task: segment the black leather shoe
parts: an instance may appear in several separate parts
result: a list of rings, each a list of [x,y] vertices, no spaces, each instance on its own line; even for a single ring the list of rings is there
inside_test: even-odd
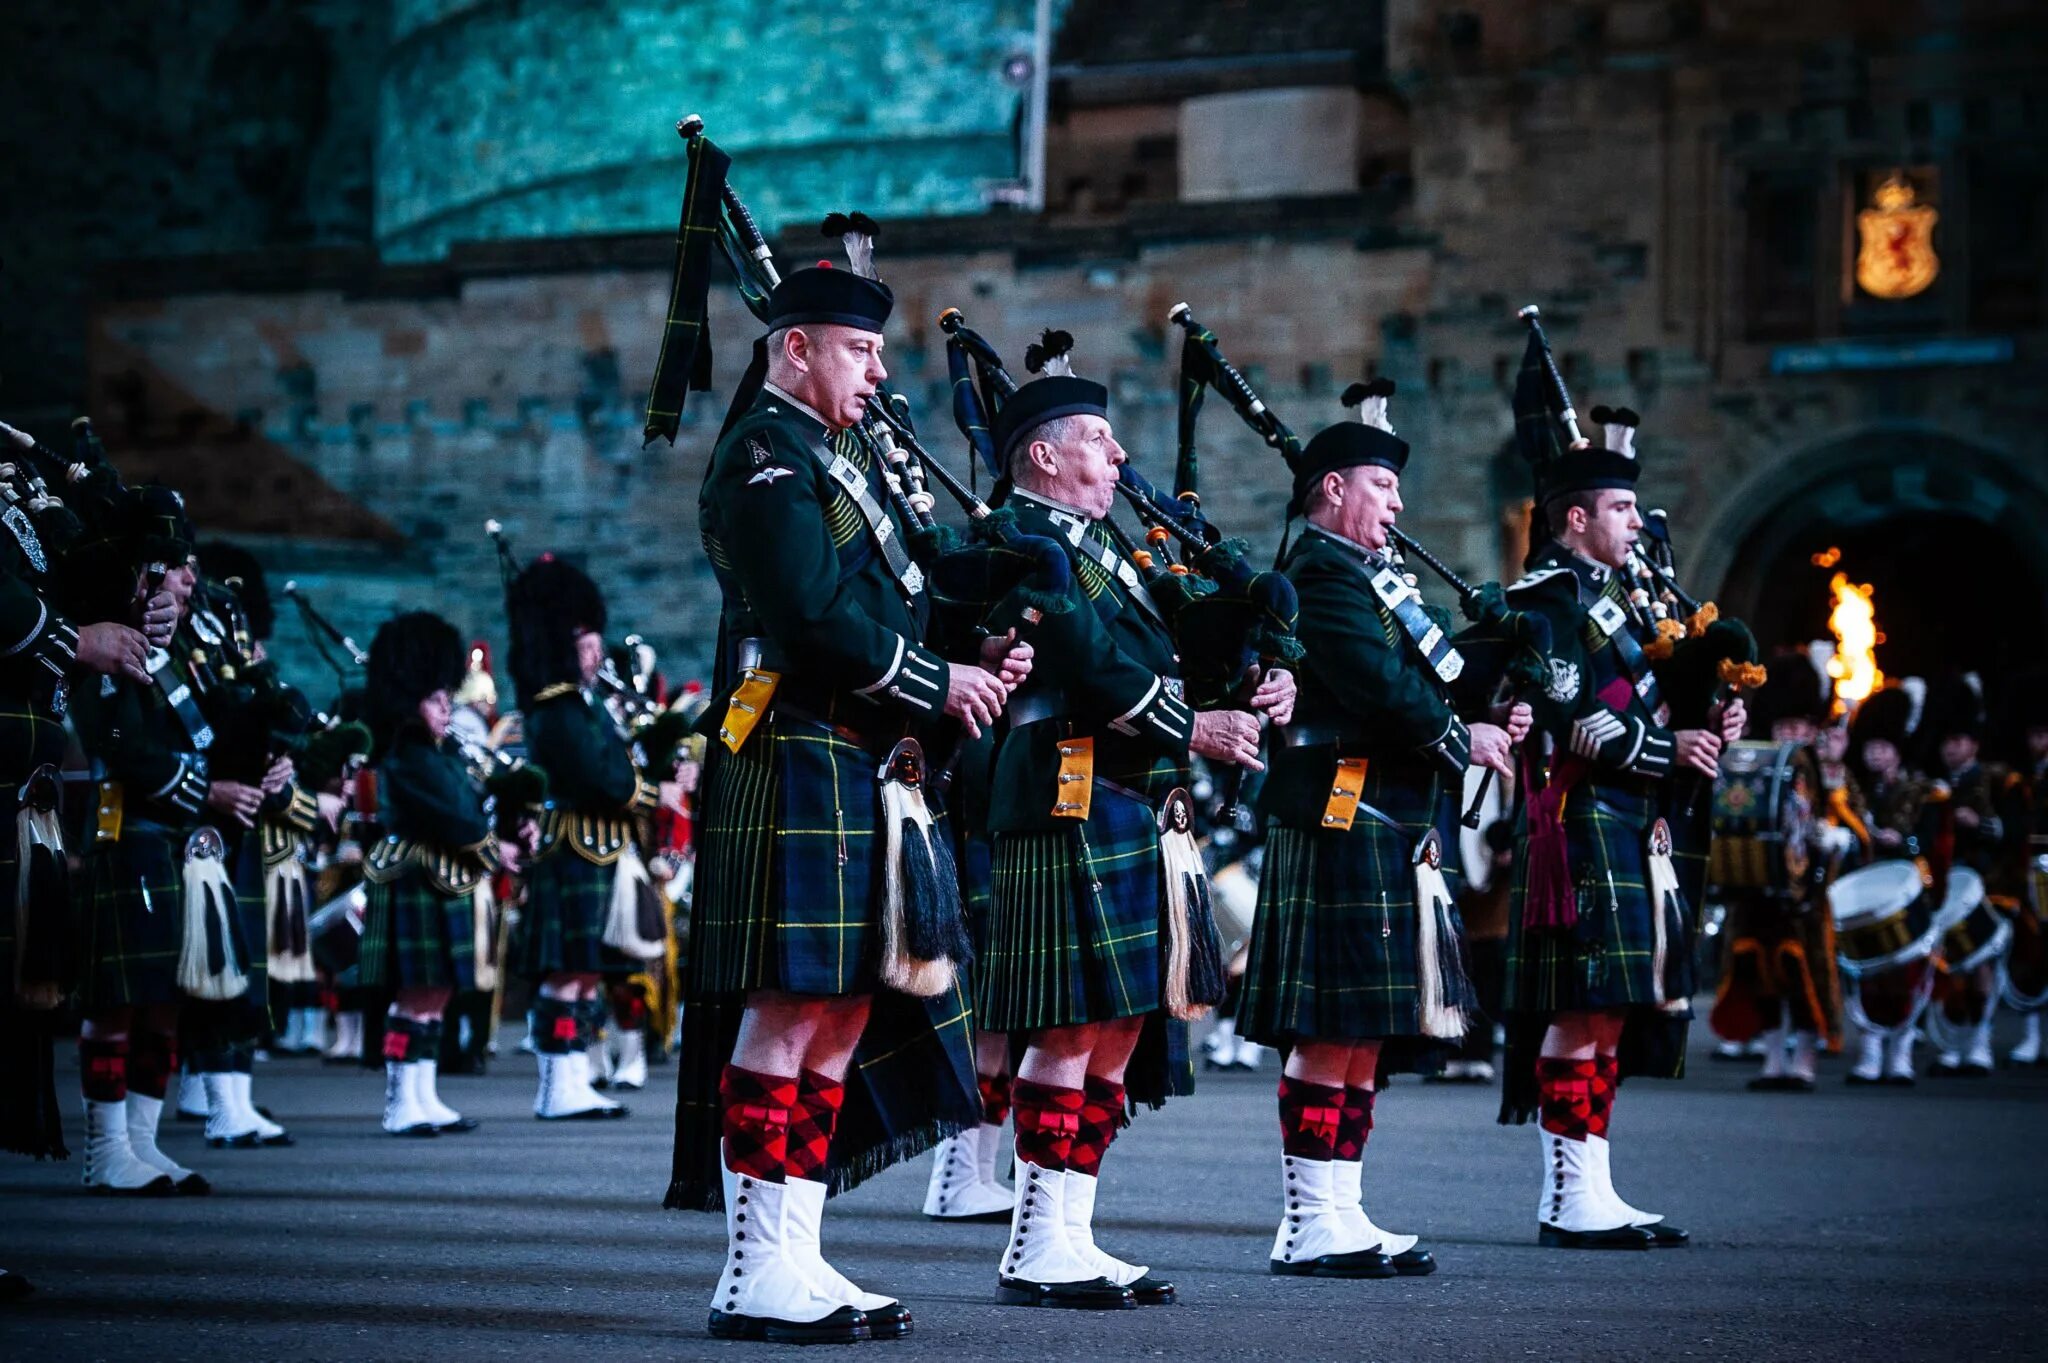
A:
[[[1907,1088],[1917,1086],[1917,1080],[1914,1076],[1894,1075],[1887,1074],[1882,1081],[1886,1086]]]
[[[1038,1307],[1098,1310],[1135,1309],[1137,1303],[1131,1291],[1103,1278],[1067,1283],[1041,1284],[999,1275],[998,1286],[998,1301],[1003,1304]]]
[[[1557,1227],[1539,1224],[1539,1246],[1552,1248],[1646,1250],[1652,1248],[1654,1240],[1648,1230],[1639,1227],[1623,1226],[1599,1230],[1576,1232]]]
[[[927,1218],[936,1222],[961,1224],[984,1223],[997,1223],[1008,1224],[1012,1219],[1014,1211],[1007,1209],[999,1209],[986,1212],[962,1215],[928,1215]]]
[[[6,1270],[0,1270],[0,1304],[17,1302],[31,1295],[35,1290],[31,1282],[19,1274]]]
[[[1124,1289],[1130,1293],[1137,1305],[1143,1306],[1176,1304],[1177,1292],[1175,1285],[1169,1281],[1148,1274],[1126,1285]]]
[[[1852,1071],[1845,1076],[1845,1084],[1852,1087],[1870,1087],[1883,1086],[1886,1082],[1884,1075],[1872,1076],[1863,1076]]]
[[[200,1196],[209,1194],[212,1190],[210,1183],[204,1176],[196,1172],[189,1172],[184,1178],[175,1182],[175,1192],[182,1196]]]
[[[1312,1260],[1293,1262],[1282,1260],[1269,1260],[1269,1272],[1281,1276],[1306,1276],[1340,1279],[1382,1279],[1397,1276],[1399,1271],[1391,1259],[1374,1248],[1350,1253],[1324,1255]]]
[[[1648,1233],[1652,1238],[1652,1248],[1686,1248],[1689,1244],[1689,1234],[1681,1229],[1664,1222],[1656,1222],[1642,1225],[1634,1228]]]
[[[714,1338],[748,1340],[795,1344],[848,1343],[873,1338],[868,1316],[851,1306],[845,1306],[816,1322],[797,1322],[732,1314],[714,1310],[710,1314],[706,1331]]]
[[[1794,1074],[1786,1074],[1775,1076],[1761,1076],[1750,1081],[1747,1086],[1750,1091],[1761,1092],[1812,1092],[1816,1089],[1813,1081]]]
[[[248,1149],[289,1147],[295,1144],[294,1138],[287,1132],[282,1132],[275,1136],[267,1138],[254,1130],[232,1137],[212,1137],[206,1143],[213,1149]]]
[[[911,1311],[899,1301],[892,1301],[885,1306],[865,1311],[873,1340],[885,1340],[903,1338],[911,1333],[913,1325]]]
[[[432,1129],[438,1134],[458,1134],[473,1131],[480,1125],[479,1119],[467,1116],[460,1116],[453,1122],[435,1124]]]
[[[439,1133],[431,1123],[421,1122],[405,1128],[387,1133],[395,1137],[408,1138],[436,1138]]]
[[[615,1107],[600,1107],[588,1109],[573,1113],[554,1116],[536,1114],[537,1120],[556,1122],[616,1120],[626,1118],[630,1113],[630,1109],[623,1105]]]
[[[1399,1276],[1426,1276],[1435,1272],[1437,1265],[1431,1252],[1417,1246],[1391,1257],[1391,1263]]]
[[[1957,1077],[1974,1078],[1980,1078],[1987,1077],[1991,1072],[1990,1067],[1979,1064],[1965,1063],[1956,1070]]]

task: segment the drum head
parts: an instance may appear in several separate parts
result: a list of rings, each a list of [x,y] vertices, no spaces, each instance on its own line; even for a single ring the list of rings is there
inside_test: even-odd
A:
[[[1955,865],[1949,872],[1944,901],[1935,914],[1933,927],[1943,931],[1959,922],[1984,901],[1985,887],[1980,873],[1968,867]]]
[[[1876,863],[1845,874],[1828,886],[1827,895],[1838,929],[1862,922],[1884,918],[1907,909],[1925,890],[1918,864],[1904,859]]]

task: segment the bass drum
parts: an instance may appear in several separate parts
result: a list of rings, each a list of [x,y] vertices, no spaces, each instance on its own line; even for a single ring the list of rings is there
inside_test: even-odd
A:
[[[1710,894],[1719,897],[1763,891],[1780,898],[1804,901],[1812,889],[1820,835],[1818,811],[1825,800],[1820,771],[1811,745],[1793,742],[1737,741],[1723,750],[1713,794],[1712,837],[1707,879]]]

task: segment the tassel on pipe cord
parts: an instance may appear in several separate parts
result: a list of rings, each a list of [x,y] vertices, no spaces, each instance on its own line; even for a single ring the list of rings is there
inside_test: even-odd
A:
[[[1519,310],[1517,317],[1525,322],[1540,346],[1546,371],[1552,383],[1554,395],[1561,409],[1557,416],[1566,429],[1573,449],[1590,448],[1590,442],[1581,432],[1574,407],[1562,375],[1556,363],[1552,349],[1540,321],[1539,305],[1531,304]]]

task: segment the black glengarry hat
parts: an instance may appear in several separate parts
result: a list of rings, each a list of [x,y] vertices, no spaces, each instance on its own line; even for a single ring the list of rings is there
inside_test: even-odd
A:
[[[1074,339],[1069,332],[1049,329],[1025,351],[1026,368],[1042,376],[1020,386],[1003,404],[990,423],[999,464],[1006,465],[1016,446],[1032,431],[1046,423],[1066,416],[1089,415],[1108,418],[1108,391],[1105,385],[1075,376],[1070,365]]]
[[[1325,474],[1349,468],[1372,465],[1386,468],[1398,474],[1404,471],[1411,448],[1393,432],[1387,413],[1387,401],[1397,390],[1394,381],[1383,377],[1349,386],[1342,396],[1343,405],[1357,410],[1359,421],[1343,421],[1326,428],[1312,438],[1293,462],[1293,485],[1287,514],[1294,518],[1303,512],[1308,496]]]

